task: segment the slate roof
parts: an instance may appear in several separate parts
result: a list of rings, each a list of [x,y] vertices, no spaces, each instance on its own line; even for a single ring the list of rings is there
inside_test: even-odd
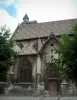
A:
[[[69,19],[67,20],[62,20],[49,22],[37,23],[31,23],[27,24],[24,22],[21,23],[16,29],[13,35],[12,34],[12,39],[15,40],[20,40],[31,39],[38,38],[41,37],[39,38],[48,37],[52,31],[56,36],[63,34],[61,33],[66,33],[71,34],[71,30],[73,26],[77,23],[77,19]]]

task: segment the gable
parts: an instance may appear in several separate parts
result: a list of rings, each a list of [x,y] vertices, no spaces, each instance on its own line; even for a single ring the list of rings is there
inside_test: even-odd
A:
[[[58,49],[59,42],[55,35],[52,33],[49,37],[48,39],[45,43],[40,51],[41,54],[42,52],[43,57],[43,61],[46,63],[52,62],[56,60],[58,57],[57,49]]]
[[[43,54],[51,54],[52,53],[52,49],[54,53],[58,47],[58,42],[54,39],[50,39],[49,41],[45,46],[42,51]]]
[[[57,37],[56,36],[52,31],[51,33],[48,37],[48,38],[42,46],[39,51],[39,53],[42,53],[45,48],[47,48],[48,43],[50,47],[51,46],[54,44],[54,41],[58,43],[59,42]]]

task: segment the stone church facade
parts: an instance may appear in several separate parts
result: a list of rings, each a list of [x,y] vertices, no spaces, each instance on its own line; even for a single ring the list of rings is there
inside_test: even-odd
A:
[[[27,87],[28,87],[32,86],[36,88],[45,87],[43,88],[52,92],[57,93],[59,90],[60,92],[60,84],[59,75],[56,69],[55,62],[55,61],[58,57],[56,50],[58,48],[59,42],[60,41],[58,41],[60,37],[63,33],[67,33],[71,35],[71,30],[73,26],[77,23],[77,19],[62,20],[58,21],[47,22],[41,23],[37,23],[37,21],[29,21],[29,19],[27,15],[25,15],[23,19],[23,22],[19,25],[17,27],[15,31],[12,36],[12,40],[14,41],[14,47],[13,47],[15,52],[17,52],[18,56],[18,58],[14,64],[12,68],[12,70],[14,73],[14,75],[13,80],[14,84],[23,84]]]

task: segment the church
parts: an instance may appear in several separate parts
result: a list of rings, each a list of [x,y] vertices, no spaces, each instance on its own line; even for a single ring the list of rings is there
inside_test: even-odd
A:
[[[54,21],[38,23],[36,20],[30,21],[29,20],[29,16],[28,18],[27,13],[23,18],[23,22],[17,26],[17,27],[11,38],[14,42],[14,44],[13,48],[16,53],[17,51],[18,57],[18,58],[13,65],[12,70],[13,74],[14,72],[13,83],[16,84],[25,85],[25,87],[29,87],[40,88],[42,85],[46,91],[47,90],[48,90],[52,92],[52,93],[56,93],[60,91],[60,85],[59,74],[57,70],[56,71],[55,60],[58,59],[58,55],[56,51],[58,47],[59,43],[58,39],[59,40],[61,36],[61,35],[65,33],[70,35],[72,34],[71,31],[73,26],[77,23],[77,19],[72,19],[64,20]]]

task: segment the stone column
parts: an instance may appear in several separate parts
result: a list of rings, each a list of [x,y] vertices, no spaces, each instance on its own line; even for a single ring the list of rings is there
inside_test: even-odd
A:
[[[36,80],[37,84],[37,88],[41,87],[40,86],[40,82],[41,72],[41,59],[39,53],[37,56],[37,63],[36,74],[36,78],[37,82]]]

